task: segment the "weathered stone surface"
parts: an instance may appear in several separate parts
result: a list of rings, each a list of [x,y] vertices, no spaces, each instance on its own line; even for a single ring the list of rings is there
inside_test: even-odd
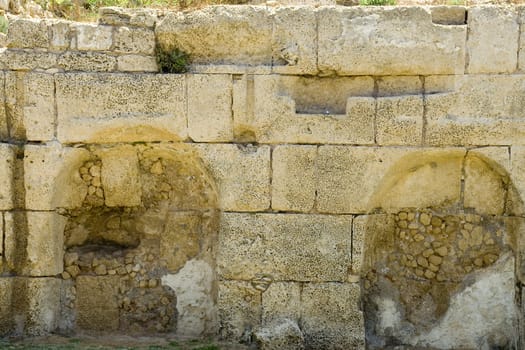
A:
[[[142,193],[139,176],[139,163],[136,149],[129,145],[125,146],[118,146],[105,150],[101,150],[99,155],[102,161],[101,178],[102,186],[104,193],[104,198],[106,206],[111,207],[131,207],[140,205]]]
[[[317,146],[299,146],[283,145],[275,148],[272,157],[272,209],[277,210],[307,212],[313,209],[315,200],[316,182],[315,162],[317,155]]]
[[[99,23],[103,24],[119,26],[125,26],[129,25],[139,27],[153,28],[157,19],[157,10],[145,8],[135,8],[131,9],[118,7],[103,7],[99,9]]]
[[[270,163],[270,148],[266,146],[216,144],[212,145],[201,145],[192,146],[200,157],[216,182],[219,194],[220,209],[227,211],[260,211],[270,208],[270,178],[271,174]]]
[[[7,265],[11,269],[17,269],[22,275],[40,277],[57,275],[63,271],[63,240],[66,218],[53,212],[39,212],[30,211],[26,212],[7,212],[4,214],[5,226],[5,243]]]
[[[466,8],[463,6],[459,6],[444,5],[440,6],[433,6],[430,8],[432,16],[432,22],[437,24],[448,25],[462,25],[466,23]]]
[[[201,216],[195,212],[176,212],[170,214],[165,225],[165,229],[161,236],[160,258],[164,260],[169,271],[176,272],[181,269],[185,265],[187,261],[195,257],[200,252],[201,234]]]
[[[315,13],[310,7],[303,7],[296,6],[292,7],[284,7],[276,9],[273,21],[273,36],[272,41],[273,63],[272,72],[282,74],[309,74],[314,75],[317,71],[317,22]]]
[[[47,334],[56,330],[59,315],[60,305],[60,290],[61,280],[56,278],[19,278],[13,287],[18,291],[25,290],[21,295],[14,293],[14,298],[22,297],[22,300],[13,300],[14,304],[24,303],[24,299],[27,304],[25,308],[22,306],[23,313],[14,314],[14,320],[25,320],[24,328],[24,333],[30,335],[39,336]]]
[[[119,325],[119,312],[117,300],[117,296],[120,276],[78,276],[76,281],[77,295],[76,305],[77,317],[77,327],[80,329],[89,330],[114,331],[118,329]],[[102,299],[105,302],[101,303]]]
[[[113,27],[86,23],[76,23],[70,27],[75,34],[76,41],[74,46],[77,50],[88,51],[96,50],[99,51],[108,50],[111,48],[113,41]]]
[[[188,75],[187,85],[188,95],[188,131],[189,135],[194,141],[201,142],[211,142],[232,141],[233,137],[232,98],[232,79],[231,75],[203,74]]]
[[[433,76],[428,76],[424,78],[424,94],[433,94],[447,92],[452,92],[457,89],[456,82],[457,80],[461,80],[462,75],[431,75]]]
[[[155,51],[155,36],[153,30],[144,28],[139,28],[119,27],[115,29],[114,40],[114,51],[118,53],[128,53],[149,55],[153,55]]]
[[[158,68],[157,63],[155,57],[151,56],[131,55],[122,55],[117,58],[117,69],[122,72],[157,72]]]
[[[185,77],[178,75],[161,75],[81,74],[61,74],[56,76],[58,125],[58,139],[62,142],[124,142],[147,141],[174,141],[186,138],[185,87]]]
[[[57,66],[67,71],[75,71],[98,72],[110,72],[115,70],[117,61],[115,57],[104,53],[92,52],[87,52],[67,51],[57,58]]]
[[[304,285],[302,293],[302,304],[303,308],[300,326],[303,331],[305,337],[306,349],[364,349],[364,330],[362,313],[359,308],[360,290],[359,284],[333,283],[310,283]]]
[[[6,103],[5,82],[5,76],[4,72],[0,72],[0,140],[6,140],[8,137],[7,116],[6,113]]]
[[[10,127],[9,133],[10,137],[21,140],[42,141],[52,140],[54,137],[55,122],[54,89],[54,78],[52,74],[33,73],[11,72],[6,74],[6,104]]]
[[[525,97],[521,92],[525,87],[525,81],[521,75],[470,75],[456,80],[456,90],[451,93],[435,94],[426,96],[426,110],[427,122],[426,143],[433,145],[506,145],[513,144],[520,145],[524,143],[525,127],[522,116],[525,103]]]
[[[444,26],[432,24],[431,12],[427,9],[414,7],[328,7],[318,10],[319,26],[319,38],[318,67],[321,72],[334,72],[341,75],[398,75],[441,74],[462,74],[464,67],[464,45],[466,34],[466,26]]]
[[[5,60],[5,68],[12,70],[20,70],[24,71],[38,69],[49,69],[57,65],[57,55],[53,53],[28,50],[8,50],[4,52],[3,57],[0,57],[0,63]]]
[[[57,50],[55,51],[65,50],[69,48],[71,43],[70,32],[71,34],[70,26],[70,22],[64,21],[60,21],[50,21],[50,44],[49,46],[51,50]]]
[[[8,38],[7,47],[12,48],[48,48],[49,44],[49,37],[48,26],[46,22],[39,19],[24,19],[20,18],[9,23]]]
[[[9,210],[13,208],[14,201],[13,198],[14,193],[13,176],[15,154],[14,153],[14,149],[12,146],[5,144],[0,144],[0,167],[2,170],[0,173],[0,210]]]
[[[478,213],[490,215],[502,215],[505,209],[505,201],[507,195],[503,176],[499,173],[483,160],[474,156],[467,156],[465,162],[465,176],[464,203],[465,207],[475,208]]]
[[[14,278],[10,277],[2,277],[0,280],[0,335],[4,336],[12,332],[14,325],[12,314],[12,295],[13,291],[12,289]]]
[[[374,135],[374,124],[375,102],[371,96],[373,92],[373,79],[366,77],[330,79],[301,77],[275,76],[255,76],[253,91],[253,97],[249,95],[245,97],[248,104],[254,104],[247,107],[248,113],[235,115],[236,129],[251,131],[258,142],[271,143],[348,143],[352,144],[361,143],[373,143]],[[241,104],[235,106],[242,112]]]
[[[415,207],[441,206],[442,204],[459,200],[460,194],[461,161],[465,151],[451,149],[447,150],[427,150],[411,153],[409,149],[395,148],[350,147],[336,146],[321,146],[318,151],[318,172],[319,176],[318,195],[318,210],[323,212],[340,213],[364,213],[376,207],[381,207],[385,210],[393,210],[406,207]]]
[[[191,53],[193,62],[199,64],[219,63],[226,64],[271,65],[272,57],[272,18],[266,8],[253,6],[213,6],[200,10],[183,13],[170,13],[161,21],[157,25],[155,29],[156,38],[161,48],[168,52],[176,48]]]
[[[420,145],[422,136],[424,107],[423,96],[414,96],[386,97],[377,99],[376,126],[377,134],[376,139],[378,144],[383,145]]]
[[[253,330],[260,325],[261,309],[261,293],[248,282],[242,281],[219,281],[218,290],[218,311],[220,327],[219,328],[221,337],[238,341],[242,340],[246,341],[251,338]]]
[[[519,30],[518,15],[515,9],[511,7],[495,6],[480,6],[468,8],[468,33],[467,47],[468,59],[467,72],[475,74],[480,73],[507,73],[514,72],[517,67],[517,61]]]
[[[194,338],[208,336],[212,336],[216,334],[217,312],[215,302],[212,296],[212,292],[214,287],[214,273],[211,267],[206,262],[198,260],[190,260],[177,274],[167,275],[162,278],[162,283],[168,286],[174,290],[177,296],[177,335],[183,337],[190,337]]]
[[[267,275],[276,281],[344,281],[350,264],[351,244],[350,239],[352,218],[348,216],[335,216],[292,214],[248,214],[226,213],[222,215],[219,239],[218,268],[221,278],[250,280],[259,275]]]
[[[377,81],[378,89],[378,96],[390,96],[413,95],[420,95],[423,89],[422,84],[422,79],[418,76],[387,76],[379,78]]]
[[[292,321],[288,319],[284,319],[275,322],[271,325],[268,325],[263,328],[258,329],[254,334],[255,340],[261,350],[300,350],[304,349],[304,338],[300,328],[295,321]]]
[[[81,148],[76,148],[62,147],[55,143],[46,146],[36,145],[25,145],[24,170],[25,199],[26,209],[35,210],[53,210],[58,207],[67,208],[76,208],[80,207],[87,193],[87,187],[80,177],[78,170],[83,162],[89,158],[89,152]]]
[[[264,326],[269,326],[273,323],[281,320],[286,319],[296,322],[300,319],[301,313],[301,287],[300,283],[288,282],[272,282],[262,295],[262,320]]]
[[[513,183],[516,188],[517,192],[517,196],[521,198],[516,198],[516,201],[522,202],[525,197],[525,146],[513,146],[511,149],[511,170],[510,172]],[[516,215],[519,213],[514,213],[512,214]]]

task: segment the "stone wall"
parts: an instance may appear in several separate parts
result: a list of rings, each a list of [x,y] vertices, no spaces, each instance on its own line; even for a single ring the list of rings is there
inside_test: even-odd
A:
[[[383,8],[222,6],[184,13],[103,8],[99,24],[20,19],[9,24],[7,48],[0,49],[0,195],[1,227],[0,329],[3,334],[37,334],[94,331],[147,333],[165,332],[182,337],[218,336],[235,342],[255,343],[262,349],[357,349],[403,345],[421,348],[523,348],[523,285],[525,278],[524,194],[525,190],[525,101],[523,7],[387,7]],[[159,74],[155,50],[184,50],[193,58],[187,74]]]

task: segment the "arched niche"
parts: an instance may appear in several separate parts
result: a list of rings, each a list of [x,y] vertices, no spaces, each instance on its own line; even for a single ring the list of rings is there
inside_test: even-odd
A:
[[[54,203],[68,203],[57,211],[68,219],[64,230],[64,266],[59,327],[63,331],[98,331],[120,333],[172,333],[180,336],[201,337],[216,333],[216,303],[215,250],[219,217],[216,188],[213,180],[196,154],[184,144],[153,144],[142,143],[133,145],[87,145],[78,160],[70,160],[60,176],[68,185],[66,190],[57,188]]]
[[[524,275],[520,267],[522,232],[524,225],[522,202],[507,173],[503,167],[477,152],[459,150],[417,151],[404,157],[387,172],[371,201],[372,214],[367,217],[362,268],[362,296],[365,318],[366,345],[371,349],[386,349],[398,346],[421,349],[519,349],[520,299],[520,276]]]

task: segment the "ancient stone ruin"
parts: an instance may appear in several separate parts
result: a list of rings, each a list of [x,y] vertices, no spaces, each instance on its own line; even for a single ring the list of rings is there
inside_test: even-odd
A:
[[[10,23],[6,47],[0,50],[0,198],[1,224],[0,335],[95,334],[171,335],[182,338],[215,337],[268,349],[525,349],[525,207],[525,61],[524,8],[518,6],[440,7],[411,7],[216,6],[185,13],[104,8],[98,25],[54,20],[19,19]],[[176,54],[185,73],[163,73],[156,60],[159,53]]]

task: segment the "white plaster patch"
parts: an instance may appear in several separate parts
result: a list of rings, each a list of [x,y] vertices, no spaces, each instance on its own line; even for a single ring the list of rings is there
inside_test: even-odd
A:
[[[178,313],[177,328],[177,336],[186,337],[200,337],[204,335],[211,334],[215,332],[214,326],[216,325],[217,314],[216,307],[212,293],[213,289],[213,282],[215,278],[213,270],[206,262],[199,260],[191,260],[186,262],[185,266],[175,274],[168,274],[162,277],[162,284],[171,288],[175,291],[177,298],[177,309]]]

